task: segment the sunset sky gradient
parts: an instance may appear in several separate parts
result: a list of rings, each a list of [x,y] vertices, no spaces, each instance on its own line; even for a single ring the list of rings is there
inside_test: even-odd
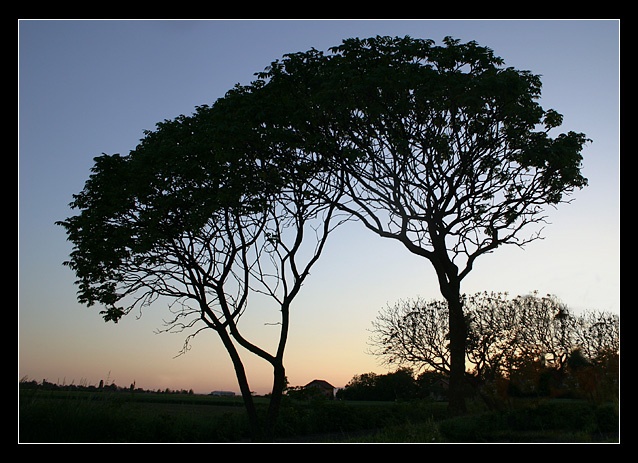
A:
[[[563,131],[583,132],[594,141],[584,148],[583,172],[590,186],[575,193],[573,203],[548,210],[549,220],[541,239],[523,249],[507,246],[479,259],[461,291],[507,291],[513,296],[533,292],[554,294],[574,311],[593,310],[620,313],[619,60],[620,22],[614,20],[179,20],[19,20],[18,165],[18,378],[77,384],[98,384],[101,379],[126,387],[133,382],[145,389],[192,389],[199,394],[221,389],[239,392],[232,365],[215,332],[209,331],[196,336],[187,355],[178,356],[185,334],[156,334],[170,314],[165,304],[157,304],[136,317],[133,313],[117,324],[103,322],[97,306],[88,308],[76,302],[73,272],[62,265],[72,251],[63,228],[53,224],[75,213],[68,207],[73,195],[82,189],[96,156],[115,153],[128,154],[157,122],[192,113],[196,105],[211,104],[237,83],[248,84],[268,65],[285,54],[314,48],[326,51],[346,38],[385,35],[433,39],[439,44],[446,35],[489,47],[510,66],[542,75],[543,89],[541,105],[564,115]],[[304,385],[317,377],[341,388],[356,374],[388,371],[366,352],[372,322],[381,308],[405,298],[441,299],[436,278],[428,261],[413,255],[396,242],[377,238],[356,222],[337,229],[294,304],[285,364],[290,386]],[[263,347],[272,346],[277,333],[259,313],[259,300],[247,309],[245,334]],[[260,394],[269,392],[272,375],[267,363],[244,351],[251,389]]]

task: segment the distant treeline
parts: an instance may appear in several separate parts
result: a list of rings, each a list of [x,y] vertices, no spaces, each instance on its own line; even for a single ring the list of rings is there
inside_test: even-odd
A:
[[[126,387],[122,387],[117,385],[113,382],[105,384],[104,380],[100,380],[99,385],[77,384],[61,384],[49,382],[45,378],[40,382],[33,380],[29,380],[25,377],[20,380],[19,385],[20,389],[35,389],[48,390],[71,391],[85,391],[94,392],[98,391],[121,392],[151,393],[170,394],[194,394],[193,389],[189,389],[173,390],[169,388],[153,390],[149,390],[135,387],[135,382]]]

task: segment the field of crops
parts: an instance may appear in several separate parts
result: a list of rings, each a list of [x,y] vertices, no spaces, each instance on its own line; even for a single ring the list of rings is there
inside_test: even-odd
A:
[[[275,442],[399,442],[422,443],[479,442],[594,442],[619,443],[618,404],[608,403],[594,406],[583,401],[556,400],[530,401],[503,412],[487,412],[475,404],[476,410],[466,417],[447,419],[445,403],[428,401],[396,402],[310,401],[299,402],[288,400],[283,403]],[[19,443],[188,443],[223,443],[250,442],[243,404],[240,397],[217,397],[187,394],[21,390],[19,400]],[[258,405],[265,409],[268,398],[256,398]]]

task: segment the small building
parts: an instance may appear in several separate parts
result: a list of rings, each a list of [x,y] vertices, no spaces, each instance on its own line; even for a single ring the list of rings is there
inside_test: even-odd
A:
[[[436,401],[444,401],[448,399],[449,384],[449,380],[445,378],[440,378],[433,382],[429,389],[429,397]]]
[[[218,390],[219,391],[214,391],[209,394],[209,395],[213,396],[226,397],[233,397],[235,396],[235,392],[230,391],[226,391]]]
[[[312,389],[320,394],[325,396],[330,399],[334,399],[334,395],[335,387],[326,381],[325,380],[315,379],[309,383],[304,386],[304,389],[308,390]]]

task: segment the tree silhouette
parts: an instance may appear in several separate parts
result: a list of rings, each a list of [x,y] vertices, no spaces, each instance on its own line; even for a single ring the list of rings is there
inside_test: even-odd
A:
[[[212,329],[218,334],[232,361],[247,411],[253,439],[271,439],[285,385],[284,352],[288,335],[290,308],[313,264],[317,262],[331,230],[340,223],[335,214],[339,192],[333,189],[328,193],[329,203],[310,198],[306,190],[321,188],[315,185],[322,174],[311,154],[287,145],[278,145],[275,133],[265,134],[269,129],[264,124],[258,132],[246,119],[257,100],[248,88],[236,88],[212,107],[202,106],[193,114],[158,124],[128,156],[106,155],[96,158],[91,177],[70,205],[80,213],[61,222],[74,246],[68,265],[78,275],[78,300],[89,305],[100,304],[106,307],[101,313],[106,321],[115,321],[136,309],[141,310],[161,298],[168,301],[174,316],[167,323],[166,331],[189,331],[183,348],[186,352],[192,337],[204,330]],[[279,318],[271,323],[280,327],[275,352],[271,353],[253,343],[242,334],[240,320],[247,309],[249,293],[263,293],[277,305]],[[266,420],[261,424],[238,346],[270,363],[273,369],[273,384]]]
[[[238,86],[211,106],[199,106],[194,114],[159,123],[128,156],[104,155],[96,158],[92,174],[70,205],[80,213],[60,222],[74,246],[67,265],[76,273],[80,303],[103,305],[104,320],[117,322],[121,317],[161,299],[170,301],[174,311],[173,328],[216,331],[231,357],[255,435],[262,434],[237,345],[270,362],[273,368],[273,394],[264,433],[272,431],[285,381],[283,359],[291,303],[322,250],[329,232],[350,214],[379,236],[399,240],[409,251],[431,261],[449,310],[450,412],[464,412],[464,379],[467,330],[460,290],[476,259],[503,244],[523,245],[539,237],[544,206],[557,204],[587,181],[580,174],[581,150],[587,138],[574,131],[551,138],[548,132],[561,125],[562,117],[554,110],[543,110],[537,102],[541,86],[539,76],[509,68],[487,48],[446,38],[442,47],[429,40],[378,37],[369,39],[348,39],[327,54],[315,50],[287,55],[271,64],[250,86]],[[248,294],[256,292],[269,296],[279,307],[281,329],[275,354],[253,344],[241,334],[239,322],[247,306]]]
[[[409,38],[378,37],[367,39],[347,39],[327,56],[316,50],[288,55],[260,75],[270,86],[278,85],[295,99],[287,123],[320,151],[332,154],[334,172],[346,189],[346,200],[339,205],[379,236],[399,241],[411,252],[428,260],[437,274],[440,290],[449,307],[450,369],[450,412],[464,413],[464,370],[467,329],[461,301],[461,281],[470,273],[477,258],[505,244],[524,245],[540,237],[545,206],[554,206],[588,181],[580,175],[581,151],[587,140],[584,134],[572,132],[550,137],[549,132],[562,124],[562,116],[554,110],[544,110],[537,102],[541,93],[541,79],[532,73],[503,66],[503,60],[475,42],[462,43],[447,36],[439,47],[433,41]]]
[[[449,375],[450,367],[448,328],[449,324],[447,304],[442,301],[427,301],[421,298],[413,300],[402,300],[381,310],[372,324],[372,333],[370,337],[370,353],[376,356],[388,367],[399,365],[409,365],[419,370],[423,369]]]
[[[536,293],[511,298],[505,293],[482,293],[463,296],[463,308],[468,325],[467,362],[468,367],[466,375],[484,399],[491,400],[489,390],[505,380],[517,387],[527,389],[522,393],[538,392],[540,379],[561,381],[577,370],[583,370],[589,382],[596,376],[599,396],[613,397],[617,393],[619,342],[619,317],[609,313],[588,311],[576,316],[555,295],[540,296]],[[450,377],[449,358],[448,326],[447,319],[449,315],[446,301],[417,299],[413,300],[402,300],[381,310],[374,321],[370,339],[371,353],[387,366],[408,367],[425,373]]]

